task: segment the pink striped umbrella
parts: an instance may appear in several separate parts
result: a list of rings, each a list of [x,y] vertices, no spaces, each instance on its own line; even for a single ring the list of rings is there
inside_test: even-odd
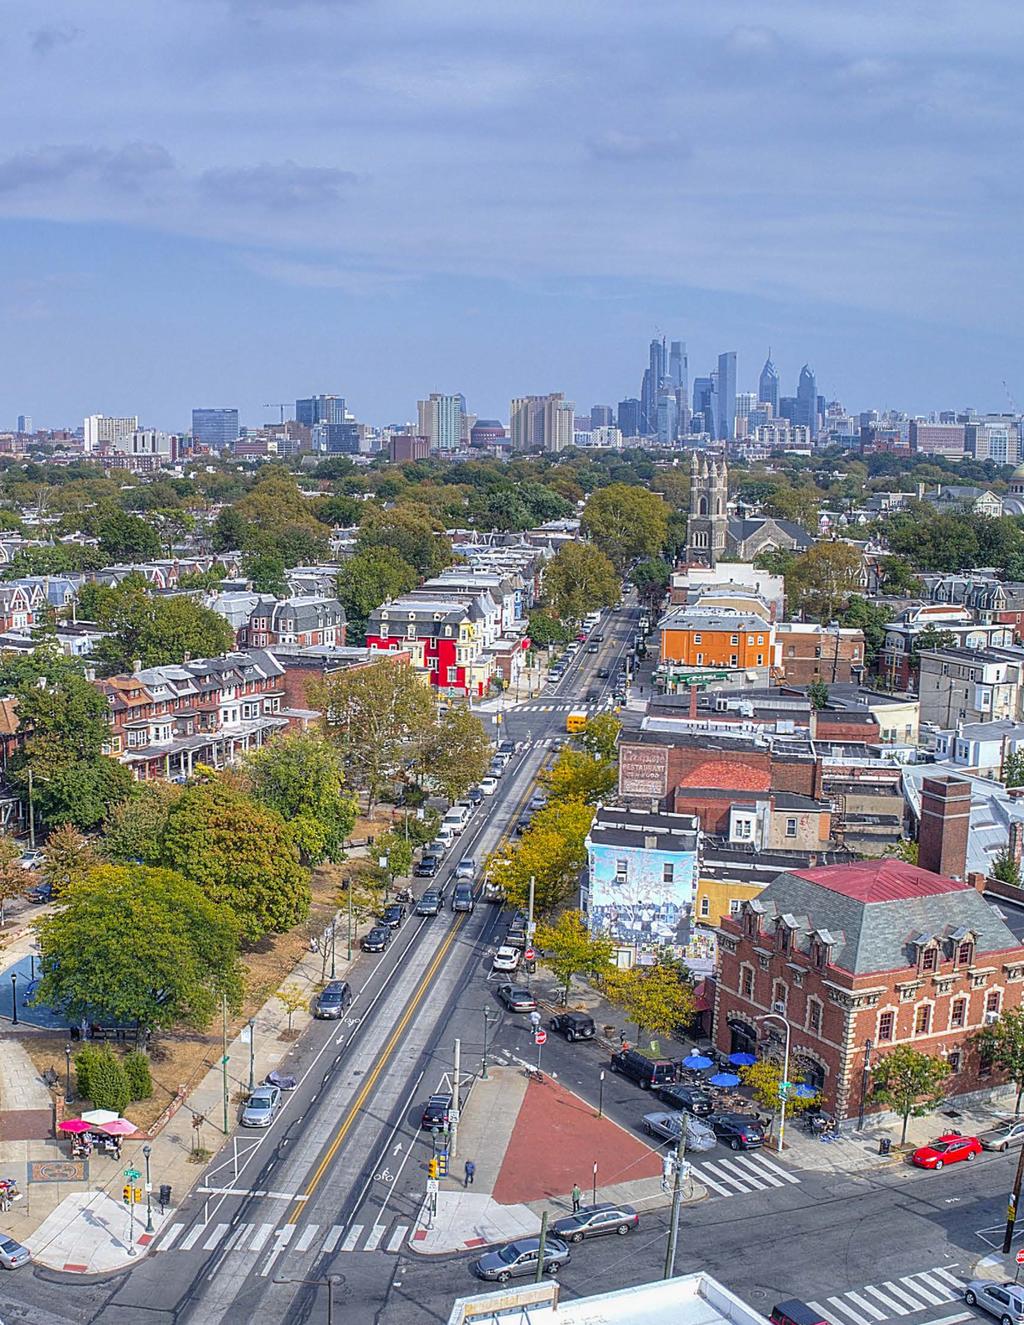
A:
[[[128,1120],[123,1118],[118,1118],[106,1123],[102,1124],[92,1129],[109,1135],[117,1135],[124,1136],[134,1133],[137,1129],[136,1125]]]

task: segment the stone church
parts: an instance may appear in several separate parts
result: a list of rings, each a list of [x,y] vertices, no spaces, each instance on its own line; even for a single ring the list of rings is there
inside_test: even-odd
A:
[[[729,514],[727,461],[724,456],[694,451],[691,457],[690,476],[691,484],[687,539],[687,561],[692,564],[712,566],[723,560],[749,562],[759,553],[775,549],[784,549],[802,552],[812,545],[814,538],[795,522],[761,515],[749,516],[738,506],[735,516]]]

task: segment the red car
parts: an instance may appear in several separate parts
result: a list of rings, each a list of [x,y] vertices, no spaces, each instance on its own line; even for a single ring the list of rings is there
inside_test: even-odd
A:
[[[912,1163],[920,1167],[936,1170],[942,1169],[944,1165],[961,1161],[971,1161],[984,1150],[979,1138],[953,1133],[946,1133],[934,1141],[915,1150],[911,1156]]]

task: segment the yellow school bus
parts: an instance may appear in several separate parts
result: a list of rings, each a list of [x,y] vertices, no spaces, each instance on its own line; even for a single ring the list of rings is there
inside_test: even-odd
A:
[[[566,720],[566,731],[571,734],[577,734],[585,730],[590,717],[586,710],[576,710],[568,713]]]

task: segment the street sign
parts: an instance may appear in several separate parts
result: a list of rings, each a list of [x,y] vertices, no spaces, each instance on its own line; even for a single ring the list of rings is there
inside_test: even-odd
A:
[[[432,1179],[428,1178],[426,1184],[426,1190],[428,1195],[436,1195],[439,1190],[439,1181],[436,1179]]]
[[[448,1117],[449,1125],[457,1125],[460,1118],[460,1112],[456,1107],[449,1110]]]
[[[1024,1265],[1024,1249],[1020,1249],[1016,1254],[1016,1262],[1020,1265]]]
[[[547,1033],[545,1029],[538,1029],[534,1035],[534,1041],[536,1045],[541,1046],[546,1043]]]
[[[536,954],[534,948],[527,948],[524,953],[524,960],[528,962],[535,960]]]
[[[141,1175],[139,1171],[133,1168],[126,1168],[123,1172],[125,1178],[131,1181],[139,1179]]]

